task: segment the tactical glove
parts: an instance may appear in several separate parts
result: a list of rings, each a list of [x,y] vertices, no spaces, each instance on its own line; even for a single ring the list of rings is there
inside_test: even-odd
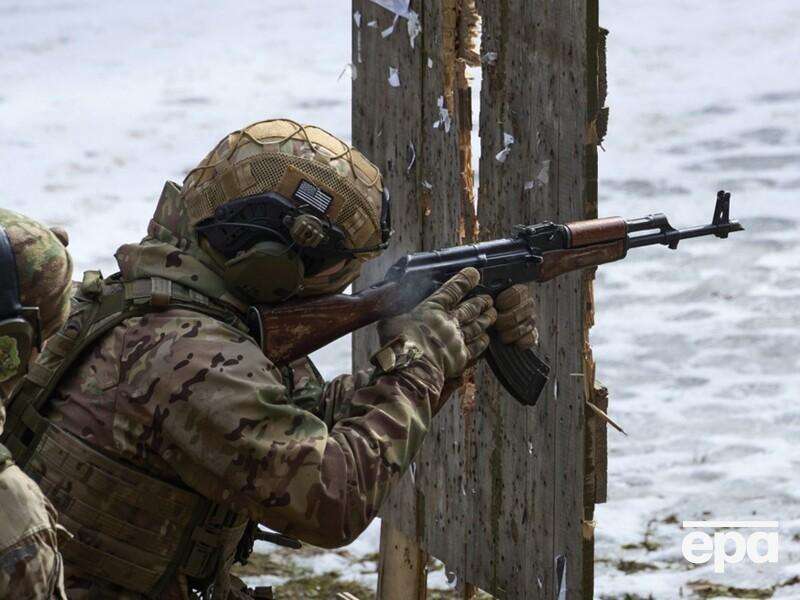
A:
[[[381,352],[390,353],[393,361],[398,355],[418,352],[442,370],[446,379],[456,378],[485,351],[490,341],[486,331],[495,321],[497,314],[490,296],[482,295],[461,301],[479,282],[480,274],[475,268],[466,268],[454,276],[408,314],[383,321],[378,324],[378,332],[384,349],[375,354],[374,360],[384,371],[388,365],[382,364]]]
[[[498,313],[495,324],[495,328],[502,342],[509,345],[514,344],[519,350],[525,350],[535,345],[538,339],[538,332],[535,326],[535,310],[533,298],[527,286],[518,283],[498,294],[495,303]]]

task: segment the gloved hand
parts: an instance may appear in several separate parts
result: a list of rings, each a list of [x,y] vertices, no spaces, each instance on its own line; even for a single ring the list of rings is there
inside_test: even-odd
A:
[[[394,344],[396,339],[415,347],[444,373],[445,379],[459,377],[469,365],[483,353],[489,344],[489,338],[486,330],[494,323],[497,316],[491,297],[487,295],[476,296],[462,302],[463,297],[479,283],[480,275],[475,268],[466,268],[454,276],[408,314],[383,321],[378,324],[378,333],[383,346]]]
[[[535,326],[535,310],[533,298],[527,286],[518,283],[498,294],[495,303],[498,313],[495,324],[495,328],[502,342],[508,345],[514,344],[519,350],[525,350],[534,346],[538,340],[538,332]]]

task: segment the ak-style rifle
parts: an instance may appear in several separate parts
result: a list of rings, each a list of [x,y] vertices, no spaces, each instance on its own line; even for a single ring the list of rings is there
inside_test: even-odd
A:
[[[730,194],[720,190],[717,196],[712,222],[706,225],[684,229],[674,229],[664,214],[629,220],[613,217],[558,224],[549,222],[515,227],[512,237],[434,251],[409,254],[395,263],[388,271],[384,280],[355,294],[341,294],[256,307],[264,353],[276,364],[285,364],[314,351],[338,338],[377,321],[408,312],[454,274],[467,267],[474,267],[481,272],[481,281],[474,293],[487,293],[493,296],[516,283],[544,282],[566,273],[623,259],[631,249],[660,244],[675,250],[681,240],[710,235],[725,238],[732,232],[744,230],[742,226],[729,218]],[[531,350],[521,351],[504,344],[496,336],[492,336],[486,357],[494,373],[514,398],[524,405],[534,405],[547,381],[550,367]]]

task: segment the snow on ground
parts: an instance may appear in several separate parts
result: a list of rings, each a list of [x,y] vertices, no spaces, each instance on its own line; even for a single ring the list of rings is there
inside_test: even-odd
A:
[[[597,509],[597,593],[615,596],[629,591],[664,599],[689,594],[688,581],[707,580],[741,588],[769,588],[800,575],[800,407],[800,280],[798,200],[800,178],[800,79],[789,65],[800,57],[800,4],[774,0],[756,3],[739,1],[644,3],[627,0],[602,0],[600,24],[611,30],[608,56],[611,122],[600,165],[602,213],[636,215],[664,211],[677,226],[707,223],[717,188],[732,190],[732,212],[748,229],[725,243],[712,239],[685,242],[675,254],[662,248],[642,250],[625,263],[600,270],[597,287],[597,324],[592,333],[599,378],[611,389],[611,411],[631,435],[627,439],[610,431],[609,502]],[[679,549],[684,533],[680,520],[780,520],[780,560],[778,565],[731,564],[721,576],[706,565],[689,571]],[[800,597],[800,579],[776,590],[775,597]],[[619,570],[622,559],[633,563],[634,573]],[[640,547],[647,531],[652,552]]]
[[[770,589],[800,574],[800,407],[800,281],[798,199],[800,184],[800,78],[795,67],[800,53],[800,5],[790,0],[726,0],[656,2],[601,0],[601,22],[609,30],[610,129],[601,158],[601,213],[638,216],[663,210],[679,226],[707,222],[718,187],[733,191],[732,214],[744,222],[748,231],[724,243],[714,239],[686,242],[676,254],[661,248],[639,250],[627,262],[601,269],[597,283],[597,324],[592,333],[599,377],[611,390],[611,411],[631,435],[625,438],[610,431],[609,502],[597,509],[597,596],[672,598],[691,595],[690,582],[706,580],[740,588]],[[320,124],[337,134],[350,137],[349,75],[340,76],[349,59],[351,17],[348,2],[254,0],[229,3],[181,0],[131,3],[78,0],[0,0],[0,158],[4,205],[69,229],[78,270],[97,267],[112,273],[114,248],[142,236],[165,178],[178,180],[227,132],[261,117],[286,115]],[[774,519],[780,521],[781,549],[779,565],[737,564],[718,576],[707,565],[691,570],[680,554],[682,519]],[[323,373],[330,376],[349,368],[349,349],[345,339],[318,354]],[[351,553],[364,557],[377,549],[378,527],[372,526]],[[333,553],[313,561],[316,569],[345,568]],[[800,584],[774,588],[775,597],[800,597]],[[375,576],[360,575],[372,586]]]

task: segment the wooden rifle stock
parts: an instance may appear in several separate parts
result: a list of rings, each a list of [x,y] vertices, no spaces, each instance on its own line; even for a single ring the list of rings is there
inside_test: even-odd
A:
[[[408,312],[420,299],[401,292],[402,283],[392,281],[371,287],[352,295],[342,294],[322,296],[305,300],[296,300],[277,305],[261,305],[256,307],[260,324],[262,347],[267,357],[276,365],[284,365],[301,358],[343,336],[380,320]]]

